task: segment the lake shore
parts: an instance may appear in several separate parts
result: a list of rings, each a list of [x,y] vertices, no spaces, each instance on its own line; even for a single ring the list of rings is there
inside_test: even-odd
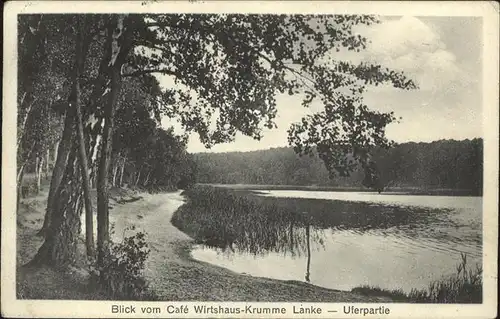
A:
[[[135,193],[114,190],[115,197],[111,201],[112,209],[109,216],[114,226],[113,240],[119,240],[127,233],[126,228],[131,225],[147,233],[146,239],[151,249],[150,255],[147,262],[145,275],[152,289],[160,300],[221,301],[254,301],[339,302],[392,302],[390,298],[363,295],[346,291],[332,290],[297,281],[283,281],[240,274],[191,258],[190,251],[194,244],[194,240],[171,224],[172,215],[185,201],[180,192],[159,194]],[[46,267],[28,270],[18,268],[33,257],[42,242],[42,238],[36,235],[42,224],[47,194],[42,192],[41,195],[23,200],[17,215],[17,289],[18,299],[47,299],[104,300],[109,299],[106,295],[89,289],[85,282],[86,272],[78,266],[61,271]],[[126,198],[140,198],[129,203]],[[82,239],[81,251],[84,252]]]
[[[335,192],[327,193],[293,191],[293,196],[283,191],[257,192],[250,190],[197,185],[184,192],[188,202],[173,213],[172,224],[202,244],[201,248],[192,252],[197,259],[237,272],[283,280],[287,279],[300,280],[313,272],[312,284],[331,289],[342,289],[371,296],[386,296],[394,301],[407,302],[446,302],[481,303],[481,262],[474,258],[477,246],[471,247],[465,245],[457,252],[455,245],[434,250],[436,241],[429,240],[426,223],[440,229],[443,236],[453,234],[454,229],[449,229],[448,225],[463,225],[471,230],[472,239],[477,241],[477,224],[472,223],[471,215],[478,217],[477,208],[481,202],[476,198],[461,198],[466,201],[457,206],[456,198],[427,197],[424,205],[417,196],[387,196],[350,192]],[[442,237],[445,242],[454,242],[455,236]],[[391,235],[386,230],[402,230]],[[316,264],[310,268],[310,256]],[[415,268],[418,263],[428,266]],[[229,258],[221,257],[227,254]]]

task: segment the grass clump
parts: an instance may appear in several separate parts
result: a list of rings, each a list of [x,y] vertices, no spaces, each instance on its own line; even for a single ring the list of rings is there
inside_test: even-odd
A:
[[[306,223],[303,215],[294,210],[290,210],[280,207],[273,202],[264,200],[247,191],[235,191],[227,189],[204,186],[197,186],[183,193],[188,197],[188,202],[175,212],[171,221],[174,226],[191,236],[198,242],[208,246],[231,250],[236,249],[255,254],[263,253],[270,251],[289,253],[299,253],[305,249],[305,238],[304,231],[299,229]]]
[[[461,254],[461,263],[457,266],[455,274],[443,280],[433,282],[430,284],[428,293],[426,297],[432,301],[442,303],[482,303],[482,269],[480,265],[478,265],[474,268],[467,268],[467,254]]]
[[[113,299],[126,300],[157,300],[156,296],[149,288],[147,282],[144,277],[145,262],[150,252],[150,250],[145,240],[145,232],[138,232],[131,236],[124,237],[123,241],[119,243],[113,243],[110,248],[108,254],[104,259],[104,265],[91,267],[91,282],[102,290]],[[124,230],[135,230],[133,226]]]
[[[395,301],[403,302],[422,303],[482,303],[482,269],[480,264],[473,268],[467,266],[467,255],[462,253],[460,262],[457,266],[454,274],[442,278],[442,279],[431,282],[426,290],[411,289],[410,293],[406,293],[401,290],[389,290],[365,285],[360,287],[354,288],[350,291],[369,296],[374,296],[389,297]]]

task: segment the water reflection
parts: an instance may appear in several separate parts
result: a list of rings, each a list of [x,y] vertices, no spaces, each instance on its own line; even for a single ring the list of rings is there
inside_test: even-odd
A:
[[[290,214],[281,219],[275,218],[257,218],[248,223],[240,222],[236,222],[232,224],[221,225],[217,232],[205,233],[205,237],[197,238],[197,242],[211,248],[218,248],[227,254],[236,253],[248,253],[254,255],[260,255],[272,252],[280,253],[284,256],[297,257],[301,257],[310,255],[311,247],[311,242],[313,242],[313,249],[319,249],[324,248],[325,236],[321,228],[312,225],[308,222],[309,220],[300,215]],[[231,233],[226,229],[230,227]]]
[[[306,232],[307,250],[307,268],[306,272],[305,279],[307,282],[310,282],[310,265],[311,259],[310,240],[310,227],[308,224],[306,227]]]
[[[392,203],[381,203],[305,198],[285,198],[265,197],[236,191],[215,195],[208,193],[193,199],[177,218],[172,220],[173,224],[196,239],[198,243],[210,249],[201,248],[193,252],[195,258],[216,263],[234,270],[281,279],[300,279],[327,287],[339,289],[349,289],[358,284],[372,284],[388,288],[418,288],[454,268],[461,252],[467,253],[473,260],[481,261],[481,210],[476,204],[467,202],[461,209],[457,203],[447,204],[441,208],[437,205],[438,195],[432,198],[432,205],[415,206]],[[447,199],[445,203],[453,203]]]
[[[457,242],[474,245],[480,245],[482,240],[480,232],[470,228],[470,225],[460,225],[453,218],[454,210],[419,207],[404,207],[352,202],[314,200],[305,200],[287,199],[286,205],[303,210],[299,213],[283,210],[279,203],[271,199],[264,208],[268,210],[258,214],[242,214],[221,220],[209,230],[200,230],[197,237],[198,242],[210,247],[219,248],[230,253],[239,252],[244,252],[257,255],[275,252],[294,257],[308,256],[313,242],[314,249],[324,248],[326,238],[323,230],[339,231],[346,230],[360,234],[370,231],[382,236],[395,235],[396,237],[417,238],[421,241],[434,241],[433,247],[439,247],[440,243]],[[307,207],[311,212],[303,211]]]

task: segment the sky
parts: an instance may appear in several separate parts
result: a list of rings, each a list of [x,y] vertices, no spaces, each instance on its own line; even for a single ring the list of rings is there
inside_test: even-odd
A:
[[[442,139],[460,139],[482,137],[482,18],[464,17],[405,17],[381,17],[382,23],[356,30],[371,41],[366,50],[359,53],[344,52],[332,53],[336,59],[354,62],[369,61],[403,72],[418,83],[420,89],[405,91],[386,86],[372,87],[365,93],[365,103],[371,108],[382,111],[394,111],[396,116],[401,118],[400,122],[390,124],[387,128],[387,137],[397,142],[418,141],[427,142]],[[277,100],[278,115],[275,121],[278,128],[264,131],[264,136],[259,142],[238,133],[234,142],[216,145],[207,150],[199,141],[198,136],[194,133],[189,137],[188,152],[209,152],[248,151],[287,145],[287,131],[291,123],[300,121],[303,116],[322,109],[320,105],[307,109],[301,107],[301,100],[299,96],[278,95]],[[162,121],[163,126],[177,125],[165,117]],[[176,132],[181,133],[181,129],[176,126]]]

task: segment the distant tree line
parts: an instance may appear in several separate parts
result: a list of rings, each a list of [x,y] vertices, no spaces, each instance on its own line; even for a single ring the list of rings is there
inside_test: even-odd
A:
[[[287,147],[247,152],[213,153],[202,153],[194,154],[194,159],[198,168],[197,181],[201,183],[295,185],[314,185],[348,187],[366,187],[381,191],[389,187],[403,187],[425,189],[456,189],[467,190],[478,194],[482,194],[483,150],[483,144],[482,139],[462,140],[442,140],[429,143],[418,143],[412,142],[397,144],[391,148],[377,148],[373,151],[368,165],[359,166],[348,176],[336,176],[330,180],[328,171],[320,158],[315,153],[311,156],[297,156],[292,148]]]

